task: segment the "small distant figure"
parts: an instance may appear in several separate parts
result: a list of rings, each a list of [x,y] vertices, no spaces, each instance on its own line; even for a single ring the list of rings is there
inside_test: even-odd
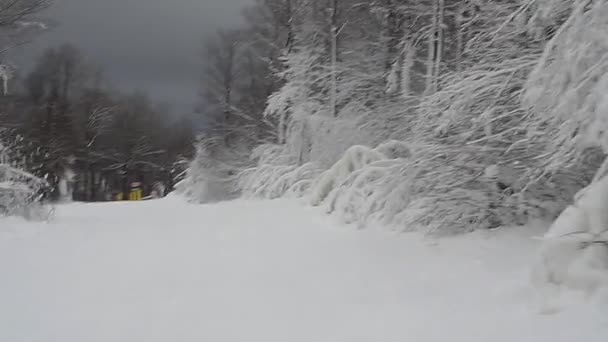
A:
[[[141,201],[143,197],[143,184],[140,182],[132,182],[130,186],[129,200],[132,201]]]

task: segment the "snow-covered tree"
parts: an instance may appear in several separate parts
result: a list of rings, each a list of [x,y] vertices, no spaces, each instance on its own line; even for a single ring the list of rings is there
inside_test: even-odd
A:
[[[542,54],[535,66],[526,85],[525,101],[539,118],[534,127],[533,136],[550,133],[552,137],[552,145],[557,146],[545,157],[547,170],[554,170],[580,163],[585,151],[590,148],[598,148],[608,154],[608,103],[604,94],[608,88],[608,60],[604,57],[608,51],[608,43],[605,39],[605,33],[608,28],[608,4],[602,1],[540,1],[530,28],[535,30],[554,31],[549,37]]]
[[[553,218],[568,205],[573,195],[592,179],[604,149],[601,93],[604,71],[603,67],[605,10],[603,1],[527,0],[492,1],[468,0],[295,1],[259,1],[248,15],[248,24],[259,32],[260,46],[272,46],[272,55],[265,56],[273,82],[265,110],[265,120],[276,125],[276,134],[270,138],[275,144],[262,146],[280,156],[281,163],[272,163],[263,157],[249,160],[259,165],[241,172],[239,185],[248,195],[278,197],[300,177],[314,203],[327,206],[330,211],[346,213],[349,221],[374,219],[406,229],[464,231],[521,223],[536,217]],[[377,158],[376,148],[394,140],[408,148],[407,157]],[[362,163],[348,163],[358,145]],[[253,18],[267,18],[262,25]],[[240,68],[248,62],[239,61]]]
[[[6,128],[0,120],[0,215],[21,215],[33,218],[36,214],[33,209],[34,205],[40,200],[39,191],[46,186],[46,182],[25,170],[24,160],[28,157],[22,154],[20,149],[23,145],[23,138],[14,131]],[[3,60],[0,66],[0,76],[2,83],[4,96],[9,95],[9,81],[13,78],[14,68],[11,64],[6,62],[6,53],[20,44],[24,34],[46,28],[46,26],[35,18],[36,14],[50,2],[46,0],[0,0],[0,54]]]
[[[17,150],[16,143],[20,138],[8,130],[0,128],[0,216],[7,215],[18,215],[23,216],[29,219],[44,219],[48,218],[48,211],[43,208],[39,205],[41,194],[41,190],[47,186],[46,182],[42,179],[28,172],[24,171],[21,162],[24,156],[20,156]]]
[[[232,199],[239,195],[241,189],[237,186],[238,180],[237,174],[246,167],[249,163],[247,156],[248,150],[227,149],[221,136],[208,136],[200,135],[195,143],[196,149],[196,153],[188,168],[184,179],[177,186],[178,191],[191,201],[199,203],[208,203]]]
[[[608,104],[605,94],[608,87],[608,44],[605,38],[608,31],[608,3],[600,0],[573,1],[543,0],[534,4],[529,25],[529,30],[546,41],[543,51],[533,69],[525,86],[524,102],[534,114],[530,124],[530,139],[538,142],[549,136],[551,141],[542,157],[541,171],[547,174],[557,173],[565,169],[580,169],[593,176],[586,179],[588,185],[576,194],[572,204],[566,208],[553,224],[543,239],[540,252],[533,269],[532,279],[540,294],[542,310],[555,311],[555,303],[566,289],[582,291],[589,295],[608,285],[608,262],[607,199],[608,179],[607,175],[608,161],[605,157],[608,152],[608,140],[606,136],[608,117]],[[603,165],[596,161],[600,158],[604,160]],[[589,154],[595,156],[589,163]]]

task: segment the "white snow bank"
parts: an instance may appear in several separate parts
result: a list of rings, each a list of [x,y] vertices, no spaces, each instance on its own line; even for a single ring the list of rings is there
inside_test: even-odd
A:
[[[543,310],[548,311],[556,310],[563,299],[563,292],[567,290],[576,290],[587,296],[591,296],[608,287],[608,176],[582,190],[576,197],[575,203],[567,208],[552,225],[544,237],[532,274],[532,279],[539,292]]]
[[[23,342],[97,342],[236,341],[295,342],[326,341],[438,342],[453,341],[482,342],[604,342],[608,333],[608,311],[604,305],[579,304],[554,315],[540,316],[529,304],[532,293],[527,287],[528,264],[538,246],[530,232],[541,230],[532,227],[480,232],[436,240],[423,238],[417,234],[392,234],[380,229],[356,230],[338,225],[314,208],[286,200],[264,201],[238,201],[207,205],[190,205],[172,198],[135,203],[85,204],[59,206],[56,220],[49,224],[37,224],[16,220],[0,220],[0,341]]]

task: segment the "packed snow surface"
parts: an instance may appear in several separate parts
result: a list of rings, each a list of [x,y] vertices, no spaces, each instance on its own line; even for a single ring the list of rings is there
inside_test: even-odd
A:
[[[533,293],[528,284],[529,266],[538,246],[532,236],[544,233],[541,228],[504,229],[439,239],[425,238],[414,233],[398,234],[379,228],[361,230],[338,224],[318,210],[293,201],[237,201],[208,205],[189,205],[176,198],[135,203],[71,204],[58,207],[52,223],[27,223],[18,219],[0,219],[0,342],[179,342],[184,341],[279,342],[385,342],[390,341],[541,342],[608,341],[608,312],[602,300],[580,300],[549,316],[535,310]]]

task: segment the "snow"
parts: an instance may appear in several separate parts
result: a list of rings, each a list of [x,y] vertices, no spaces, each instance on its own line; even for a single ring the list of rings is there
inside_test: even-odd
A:
[[[253,341],[333,341],[394,341],[539,342],[606,341],[608,334],[608,302],[601,297],[571,305],[552,315],[541,315],[534,306],[528,267],[540,243],[531,236],[542,235],[543,226],[484,231],[442,239],[425,238],[415,233],[395,234],[375,226],[362,231],[340,224],[317,209],[292,200],[259,201],[243,200],[205,205],[188,204],[176,197],[159,200],[102,204],[69,204],[58,206],[55,220],[48,224],[30,223],[14,218],[0,218],[0,341],[18,342]]]
[[[540,251],[539,256],[533,268],[533,280],[542,295],[543,300],[542,305],[546,311],[553,311],[565,289],[576,289],[587,295],[592,295],[596,292],[608,288],[608,229],[608,216],[605,207],[608,202],[608,177],[604,177],[577,193],[575,202],[563,211],[544,236]]]

